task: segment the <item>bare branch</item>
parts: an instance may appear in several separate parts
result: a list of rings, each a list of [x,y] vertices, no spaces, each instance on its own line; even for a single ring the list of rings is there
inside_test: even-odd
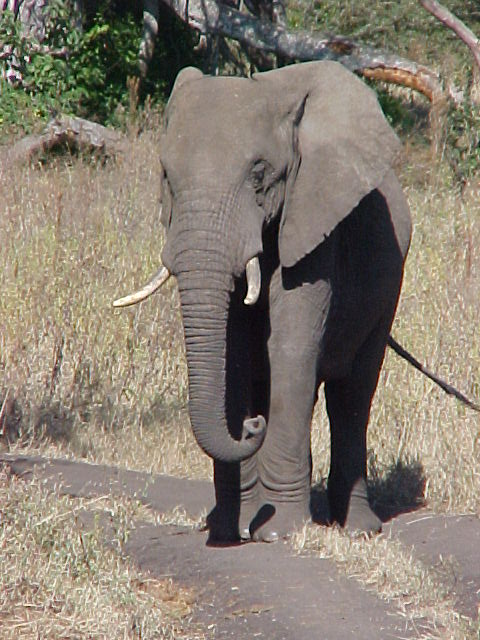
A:
[[[454,32],[469,48],[474,58],[475,64],[471,98],[476,104],[480,104],[480,42],[476,35],[458,18],[445,7],[435,0],[420,0],[420,4],[443,24]]]
[[[435,17],[446,26],[454,31],[454,32],[472,51],[472,53],[476,52],[478,55],[479,47],[479,40],[475,35],[465,24],[446,8],[435,0],[420,0],[421,5]],[[476,60],[480,60],[477,56]]]
[[[40,44],[33,42],[30,45],[30,50],[34,53],[38,53],[42,55],[49,55],[53,57],[61,58],[65,58],[69,55],[70,51],[66,46],[57,49],[53,49],[45,45]]]

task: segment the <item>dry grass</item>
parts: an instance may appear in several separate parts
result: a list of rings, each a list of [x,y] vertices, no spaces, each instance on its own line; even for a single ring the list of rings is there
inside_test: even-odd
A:
[[[127,310],[113,311],[111,301],[141,283],[156,269],[163,241],[160,227],[155,135],[151,131],[132,143],[129,155],[122,164],[101,166],[76,159],[0,176],[0,270],[3,276],[0,304],[0,441],[6,447],[72,456],[144,470],[200,478],[210,478],[211,462],[200,452],[191,435],[186,410],[186,372],[177,295],[174,283],[145,304]],[[480,206],[475,200],[464,204],[453,189],[441,165],[420,177],[408,166],[403,174],[415,225],[402,296],[393,332],[397,339],[433,369],[478,401],[480,396],[480,297]],[[479,513],[480,475],[477,462],[480,456],[479,417],[440,391],[391,352],[387,354],[372,412],[369,434],[371,488],[376,505],[394,510],[424,502],[434,510]],[[431,628],[460,629],[452,638],[473,637],[457,616],[439,577],[415,560],[409,550],[393,540],[353,541],[334,530],[309,529],[300,545],[333,558],[342,570],[400,607],[413,619],[427,618]],[[54,612],[58,605],[66,624],[93,625],[88,609],[94,610],[85,593],[83,613],[72,613],[69,597],[54,595],[64,581],[73,589],[67,569],[55,569],[40,540],[38,555],[45,559],[45,579],[55,586],[38,586],[38,578],[27,572],[25,586],[16,579],[28,571],[27,554],[18,554],[20,536],[39,529],[32,524],[46,518],[53,525],[61,514],[74,508],[65,498],[53,499],[10,481],[7,498],[30,507],[32,523],[14,535],[17,552],[1,553],[3,581],[12,576],[9,589],[0,589],[8,599],[8,625],[20,624],[12,637],[36,637],[33,624],[57,624]],[[329,470],[329,428],[320,399],[314,416],[313,443],[316,482],[323,482]],[[98,564],[99,584],[115,565],[126,571],[118,556],[108,555],[109,566]],[[76,543],[83,539],[73,518],[65,531]],[[169,514],[170,521],[197,526],[181,514]],[[134,609],[114,613],[121,626]],[[19,530],[20,514],[8,531]],[[440,605],[433,608],[430,585]]]
[[[25,170],[1,180],[0,265],[3,275],[3,290],[0,302],[0,350],[0,398],[7,397],[8,415],[2,421],[2,428],[13,436],[17,430],[22,445],[50,442],[64,450],[94,460],[177,473],[208,474],[208,461],[194,450],[186,413],[186,375],[176,290],[170,285],[150,303],[122,312],[112,310],[111,300],[140,283],[157,267],[163,239],[159,224],[159,198],[154,135],[149,132],[120,166],[100,166],[77,161],[67,164],[60,161],[47,169]]]
[[[308,525],[295,535],[292,542],[298,552],[310,552],[320,557],[334,561],[340,571],[350,578],[357,580],[361,585],[382,599],[396,605],[398,611],[416,630],[418,638],[450,640],[475,640],[478,629],[470,619],[460,616],[456,610],[454,601],[449,594],[449,589],[455,582],[455,572],[446,562],[441,571],[425,565],[415,557],[414,553],[399,541],[382,536],[377,536],[371,539],[350,536],[339,528],[327,528]]]
[[[122,556],[122,548],[127,536],[131,519],[136,513],[131,504],[109,499],[109,504],[101,504],[103,500],[76,500],[48,492],[39,482],[28,483],[2,474],[0,478],[2,501],[0,536],[0,625],[2,638],[9,640],[41,638],[101,638],[129,640],[206,638],[204,634],[190,623],[191,606],[196,597],[194,593],[180,588],[170,580],[157,580],[142,574]],[[105,548],[105,537],[100,516],[107,515],[112,546]],[[83,525],[81,515],[87,512],[96,514],[93,527]]]
[[[480,395],[480,326],[480,253],[479,203],[471,203],[468,208],[455,196],[450,187],[433,185],[422,191],[409,190],[408,194],[415,223],[411,257],[407,264],[404,290],[394,331],[406,346],[428,363],[429,367],[453,383],[478,402]],[[480,454],[480,416],[446,395],[431,383],[393,355],[389,354],[381,379],[372,417],[370,435],[381,465],[386,465],[390,459],[419,463],[423,466],[425,478],[425,499],[431,507],[437,509],[479,513],[480,475],[477,462]]]

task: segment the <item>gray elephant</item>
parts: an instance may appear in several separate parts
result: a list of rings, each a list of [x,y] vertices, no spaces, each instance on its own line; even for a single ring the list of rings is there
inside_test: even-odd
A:
[[[189,410],[193,431],[200,446],[213,458],[216,505],[208,519],[211,541],[232,541],[250,537],[258,541],[275,541],[308,520],[311,477],[310,425],[318,388],[323,382],[331,431],[331,466],[327,488],[332,522],[371,534],[381,529],[381,523],[368,504],[366,477],[366,432],[369,413],[398,299],[411,231],[409,209],[392,167],[399,150],[399,142],[384,117],[374,94],[362,81],[335,62],[311,62],[255,75],[251,78],[207,77],[192,67],[180,72],[166,109],[160,156],[163,172],[162,221],[167,231],[160,272],[140,291],[115,302],[117,307],[138,302],[157,289],[170,273],[176,276],[180,293],[189,375]]]

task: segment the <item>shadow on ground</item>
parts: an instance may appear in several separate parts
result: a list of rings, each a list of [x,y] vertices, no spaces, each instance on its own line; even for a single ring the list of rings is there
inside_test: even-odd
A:
[[[369,497],[372,508],[384,523],[402,514],[418,510],[425,506],[424,496],[425,478],[423,467],[418,461],[408,464],[398,461],[381,475],[374,469],[370,468],[369,485]],[[329,511],[326,479],[311,487],[310,508],[313,520],[317,525],[329,525]]]
[[[424,494],[426,480],[422,464],[416,460],[408,463],[397,461],[381,476],[372,465],[369,472],[369,497],[373,509],[384,523],[402,514],[417,510],[425,506]]]

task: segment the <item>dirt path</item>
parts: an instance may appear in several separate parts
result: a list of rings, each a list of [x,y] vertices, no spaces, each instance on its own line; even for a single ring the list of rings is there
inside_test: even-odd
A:
[[[170,576],[180,583],[195,587],[200,594],[194,620],[212,628],[215,638],[298,640],[317,638],[324,640],[410,638],[418,637],[422,630],[417,623],[414,630],[396,609],[339,574],[332,562],[310,556],[296,556],[288,544],[263,545],[253,544],[216,548],[206,546],[206,533],[180,527],[144,525],[132,531],[125,550],[140,567],[158,577]],[[213,505],[213,488],[210,483],[159,476],[78,462],[14,456],[2,456],[0,462],[8,463],[13,473],[29,478],[34,472],[51,486],[60,486],[62,492],[75,496],[113,494],[134,497],[159,512],[169,511],[181,503],[192,516]],[[459,611],[477,620],[480,582],[480,520],[470,516],[442,516],[419,511],[400,516],[384,526],[385,533],[413,546],[415,553],[431,565],[451,557],[456,573],[455,593]]]

